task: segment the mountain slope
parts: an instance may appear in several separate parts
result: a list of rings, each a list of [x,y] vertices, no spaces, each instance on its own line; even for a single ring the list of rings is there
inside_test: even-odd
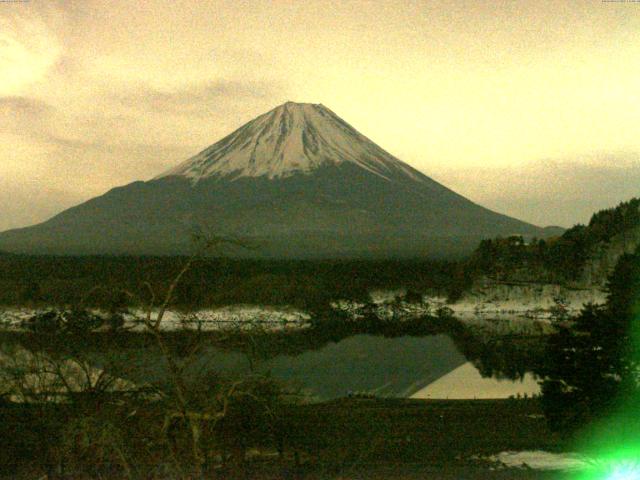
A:
[[[265,176],[270,179],[287,177],[296,173],[309,173],[323,166],[350,163],[388,180],[401,175],[419,181],[428,181],[438,185],[406,164],[400,161],[362,135],[323,105],[301,104],[287,102],[248,123],[220,141],[174,168],[160,175],[156,179],[171,176],[184,176],[193,179],[195,183],[206,177],[219,176],[230,178]]]
[[[12,251],[62,253],[179,253],[189,249],[189,233],[195,226],[209,232],[253,238],[259,241],[261,247],[248,255],[296,257],[393,256],[431,256],[466,253],[482,238],[504,235],[544,236],[543,229],[488,210],[455,193],[387,153],[323,106],[288,102],[257,118],[185,162],[147,182],[137,182],[118,188],[64,212],[41,224],[0,234],[0,249]]]

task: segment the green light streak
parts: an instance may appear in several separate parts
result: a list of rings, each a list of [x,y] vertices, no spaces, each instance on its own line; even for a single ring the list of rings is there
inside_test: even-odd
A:
[[[640,464],[634,460],[622,459],[614,459],[594,461],[590,463],[588,467],[571,477],[577,480],[640,480]]]
[[[640,374],[629,375],[635,378],[635,384],[633,388],[627,390],[627,394],[621,394],[617,400],[618,404],[607,418],[596,422],[581,431],[573,445],[573,449],[585,455],[586,468],[570,473],[566,473],[560,478],[574,480],[640,480],[640,387]],[[640,371],[640,301],[636,301],[633,310],[633,315],[629,330],[629,357],[632,361],[633,369]]]

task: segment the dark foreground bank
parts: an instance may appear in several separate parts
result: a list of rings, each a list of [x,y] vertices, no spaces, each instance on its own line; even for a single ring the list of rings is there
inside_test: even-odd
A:
[[[452,401],[353,398],[319,404],[293,405],[280,412],[278,420],[264,429],[255,429],[239,418],[220,427],[215,443],[208,445],[207,465],[202,478],[262,478],[335,479],[339,478],[400,479],[434,478],[451,479],[468,478],[507,479],[558,478],[557,475],[520,469],[506,469],[481,459],[506,450],[563,450],[563,441],[548,430],[537,399]],[[168,428],[150,407],[145,411],[130,412],[118,421],[110,416],[115,429],[88,428],[93,420],[99,421],[106,412],[99,412],[77,424],[77,431],[70,431],[64,408],[4,404],[0,409],[2,448],[0,454],[3,478],[118,478],[189,478],[159,467],[172,455],[171,434],[164,436],[165,440],[152,444]]]

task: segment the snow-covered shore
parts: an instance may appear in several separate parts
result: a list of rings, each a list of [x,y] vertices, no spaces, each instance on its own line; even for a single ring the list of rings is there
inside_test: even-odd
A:
[[[406,291],[371,291],[371,304],[346,300],[334,302],[331,306],[338,312],[346,315],[347,320],[356,321],[363,317],[363,310],[370,307],[380,319],[399,321],[426,316],[452,316],[470,326],[487,330],[497,334],[539,334],[551,331],[551,320],[559,315],[574,315],[587,303],[605,303],[606,293],[601,289],[571,289],[557,285],[539,284],[493,284],[467,292],[458,302],[449,303],[445,297],[433,295],[423,295],[421,301],[406,301]],[[162,321],[163,328],[170,330],[185,328],[210,330],[259,328],[269,330],[297,329],[309,327],[311,318],[310,313],[294,307],[253,305],[235,305],[191,312],[167,311]],[[0,308],[0,329],[14,330],[23,328],[26,321],[41,310],[21,308]],[[125,326],[132,331],[144,330],[145,311],[133,310],[124,315]],[[152,319],[156,318],[157,312],[153,312]],[[97,315],[106,315],[96,310]]]
[[[268,330],[277,330],[293,328],[299,329],[307,326],[311,315],[300,310],[285,307],[280,308],[252,305],[237,305],[213,309],[208,309],[190,312],[166,311],[163,317],[161,325],[164,330],[174,330],[183,328],[208,330],[262,328]],[[8,308],[0,311],[0,329],[9,330],[20,330],[24,328],[26,322],[35,315],[48,309]],[[123,327],[131,331],[143,331],[145,327],[146,312],[139,310],[132,310],[122,315],[124,322]],[[108,314],[94,309],[93,314],[107,318]],[[151,318],[152,322],[157,319],[158,311],[153,311]]]

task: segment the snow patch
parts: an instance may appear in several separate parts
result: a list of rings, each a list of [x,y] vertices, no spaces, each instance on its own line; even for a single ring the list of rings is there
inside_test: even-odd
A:
[[[298,329],[307,327],[311,318],[309,314],[297,309],[284,307],[276,308],[266,306],[250,305],[235,305],[213,309],[208,309],[191,312],[166,311],[161,324],[163,330],[173,330],[185,328],[208,330],[258,328],[271,331],[294,328]],[[24,330],[29,319],[47,310],[25,309],[8,309],[0,312],[0,329],[9,330]],[[143,310],[133,310],[123,314],[124,322],[123,328],[133,331],[144,331],[146,314]],[[106,318],[105,312],[94,310],[90,313]],[[151,317],[152,321],[156,318],[157,312],[153,312]]]
[[[297,309],[283,308],[275,308],[253,305],[235,305],[213,309],[202,310],[186,313],[171,311],[166,312],[162,322],[162,329],[169,330],[187,328],[209,330],[236,329],[254,329],[258,328],[272,331],[293,328],[303,328],[308,325],[310,315]],[[129,324],[137,329],[144,329],[144,315],[142,311],[134,312]]]
[[[555,453],[543,451],[506,451],[488,458],[491,461],[497,462],[507,467],[516,468],[527,468],[543,470],[581,470],[590,466],[590,462],[583,456],[575,453]]]
[[[194,184],[204,178],[213,177],[228,177],[232,179],[243,177],[260,177],[265,176],[269,179],[287,177],[297,173],[309,173],[324,165],[338,165],[345,162],[352,163],[388,181],[397,174],[421,182],[428,180],[425,176],[390,154],[358,132],[323,105],[287,102],[251,121],[218,142],[173,168],[159,175],[155,179],[171,176],[182,176],[191,179]]]

